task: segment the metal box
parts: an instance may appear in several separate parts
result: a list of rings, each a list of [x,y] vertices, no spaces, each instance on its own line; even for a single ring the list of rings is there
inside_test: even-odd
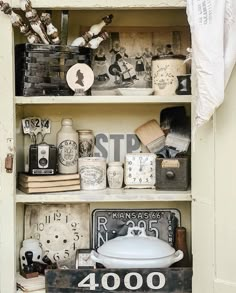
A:
[[[156,161],[156,189],[169,190],[187,190],[189,186],[190,182],[190,161],[189,157],[185,157],[181,158],[157,158]]]

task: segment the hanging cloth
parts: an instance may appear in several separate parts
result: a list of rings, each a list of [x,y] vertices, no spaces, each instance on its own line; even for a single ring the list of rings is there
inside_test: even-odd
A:
[[[202,125],[208,121],[216,110],[224,100],[224,92],[235,64],[236,60],[236,0],[187,0],[187,14],[192,36],[192,52],[196,73],[197,90],[195,116],[195,126],[198,127]]]

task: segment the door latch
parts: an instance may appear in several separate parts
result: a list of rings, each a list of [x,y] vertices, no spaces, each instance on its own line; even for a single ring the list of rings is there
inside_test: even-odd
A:
[[[5,159],[5,168],[7,173],[12,173],[13,171],[13,154],[9,154],[11,153],[7,154],[6,158]]]

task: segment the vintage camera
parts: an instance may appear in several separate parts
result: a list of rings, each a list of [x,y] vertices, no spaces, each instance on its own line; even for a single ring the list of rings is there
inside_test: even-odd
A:
[[[29,154],[29,173],[32,175],[52,175],[56,174],[57,166],[57,150],[56,146],[44,143],[40,143],[42,144],[36,144],[30,145]]]

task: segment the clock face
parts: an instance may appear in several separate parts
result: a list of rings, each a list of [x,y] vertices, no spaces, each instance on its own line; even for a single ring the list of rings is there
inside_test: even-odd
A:
[[[25,239],[31,238],[38,239],[42,245],[43,255],[47,255],[53,262],[58,262],[59,265],[64,265],[74,269],[76,249],[89,247],[89,213],[87,204],[81,204],[79,205],[30,205],[26,207],[25,218]]]
[[[125,168],[125,184],[129,187],[136,187],[134,188],[141,187],[139,188],[153,187],[155,184],[155,171],[156,159],[156,155],[151,153],[131,153],[126,155]]]
[[[95,267],[96,263],[90,258],[90,254],[91,250],[87,249],[81,249],[77,251],[76,258],[76,269],[80,268],[81,267]]]

